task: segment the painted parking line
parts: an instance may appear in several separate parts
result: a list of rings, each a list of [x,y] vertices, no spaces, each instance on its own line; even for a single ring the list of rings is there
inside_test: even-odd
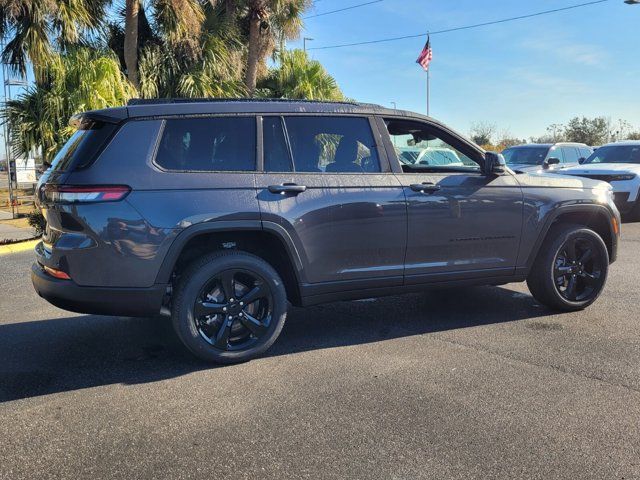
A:
[[[0,245],[0,255],[23,252],[34,249],[37,244],[40,240],[38,239],[32,240],[13,244],[5,245]]]

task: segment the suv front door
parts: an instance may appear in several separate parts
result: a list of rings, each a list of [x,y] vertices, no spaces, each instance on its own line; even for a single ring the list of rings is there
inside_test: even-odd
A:
[[[390,170],[377,130],[369,118],[349,116],[266,116],[262,118],[262,153],[263,172],[257,174],[258,199],[265,228],[277,226],[287,232],[301,258],[304,295],[317,295],[339,290],[399,286],[402,282],[407,226],[405,200],[402,186]]]
[[[391,163],[395,168],[406,195],[408,215],[408,238],[405,267],[405,285],[474,277],[513,275],[515,269],[522,227],[523,197],[521,188],[513,175],[487,176],[481,171],[482,153],[453,133],[433,124],[421,121],[389,118],[379,120],[380,128],[386,127],[389,135],[387,146]],[[408,161],[402,152],[420,150],[414,162]]]

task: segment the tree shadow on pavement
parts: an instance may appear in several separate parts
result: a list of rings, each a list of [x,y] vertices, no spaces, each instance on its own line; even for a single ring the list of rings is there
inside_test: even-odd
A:
[[[0,325],[0,402],[117,383],[128,384],[155,382],[212,367],[193,358],[179,343],[167,318],[126,318],[86,315]],[[302,309],[292,308],[282,335],[266,355],[277,356],[312,350],[369,343],[434,332],[529,319],[549,314],[548,310],[538,305],[530,296],[504,288],[480,287],[452,290],[436,290],[418,294],[403,295],[355,302],[341,302]]]

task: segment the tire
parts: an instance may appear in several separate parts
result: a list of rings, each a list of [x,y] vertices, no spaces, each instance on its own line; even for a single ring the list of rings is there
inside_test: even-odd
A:
[[[276,270],[262,259],[249,253],[232,251],[208,254],[193,262],[180,277],[172,302],[172,322],[178,337],[190,352],[204,361],[225,364],[243,362],[261,355],[276,341],[285,323],[287,311],[287,300],[284,285]]]
[[[542,304],[555,310],[564,311],[576,311],[584,309],[595,301],[603,290],[607,278],[609,263],[609,256],[605,243],[596,232],[583,226],[570,224],[560,224],[551,227],[542,245],[527,279],[527,284],[534,298]],[[592,251],[589,257],[587,250]]]

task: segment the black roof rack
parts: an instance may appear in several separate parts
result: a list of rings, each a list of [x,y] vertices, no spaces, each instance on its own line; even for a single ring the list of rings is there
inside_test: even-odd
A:
[[[167,98],[151,99],[133,98],[128,101],[127,106],[142,105],[153,105],[191,103],[246,103],[250,102],[271,103],[281,102],[292,103],[314,103],[332,104],[363,105],[359,103],[351,101],[337,101],[315,100],[288,99],[276,98],[188,98]]]

